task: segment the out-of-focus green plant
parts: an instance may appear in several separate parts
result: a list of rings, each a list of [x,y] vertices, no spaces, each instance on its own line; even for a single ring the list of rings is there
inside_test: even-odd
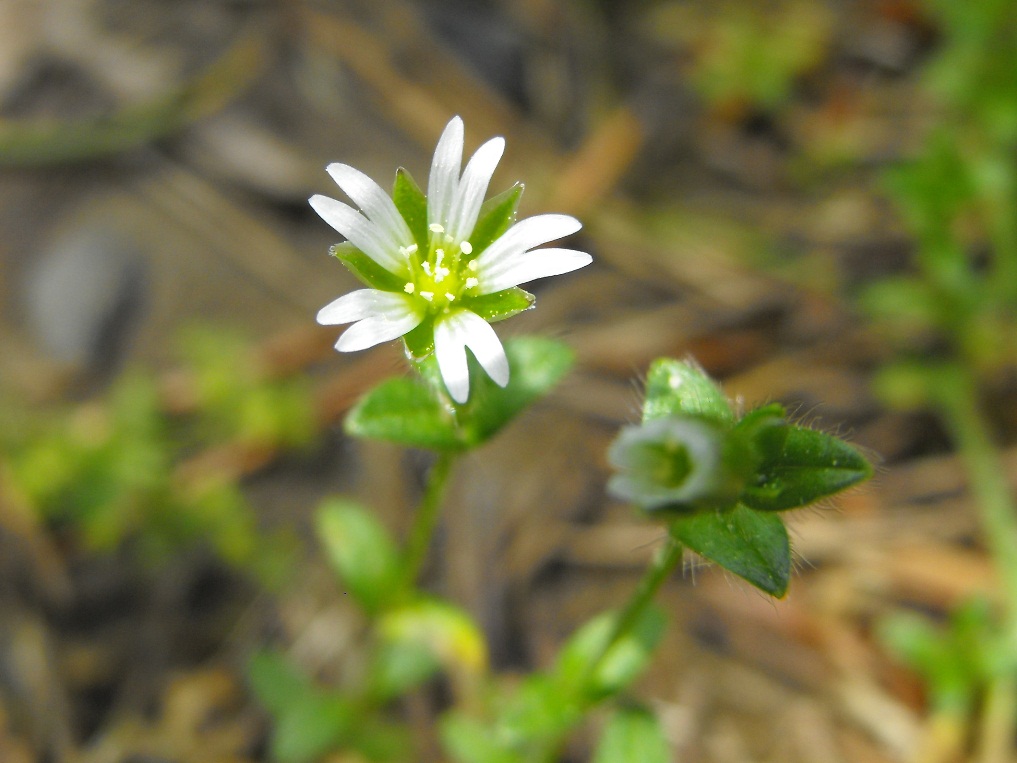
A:
[[[981,617],[974,625],[959,615],[950,631],[937,639],[910,626],[890,625],[891,641],[906,659],[928,676],[935,710],[967,728],[979,712],[983,721],[977,737],[979,760],[999,760],[1010,749],[1017,718],[1017,507],[1002,465],[983,395],[1017,369],[1017,76],[1017,5],[1006,0],[970,3],[929,0],[927,9],[941,30],[940,48],[927,70],[926,87],[940,115],[918,155],[888,174],[886,187],[915,238],[915,260],[910,272],[876,283],[862,298],[878,327],[899,347],[898,357],[876,378],[877,387],[886,399],[904,408],[928,407],[937,412],[955,440],[981,514],[985,538],[999,571],[1004,602],[994,617]],[[965,623],[964,632],[979,631],[978,643],[991,643],[997,660],[957,659],[958,623]],[[942,749],[934,760],[950,760],[957,750]],[[942,700],[963,695],[964,702]]]
[[[660,3],[647,14],[645,27],[651,37],[681,50],[689,63],[689,81],[712,107],[728,113],[742,114],[748,111],[774,112],[788,101],[799,78],[818,65],[829,50],[832,22],[829,10],[820,3],[797,0],[782,0],[764,4],[732,2],[697,4],[682,2]]]
[[[169,414],[155,378],[134,371],[118,379],[104,398],[69,409],[19,416],[19,430],[5,437],[5,460],[11,489],[40,520],[90,551],[108,552],[128,542],[144,560],[159,561],[187,544],[206,543],[227,562],[257,572],[267,580],[278,579],[287,566],[288,544],[282,537],[268,538],[260,531],[254,514],[234,476],[206,469],[199,475],[187,475],[179,469],[185,458],[208,448],[231,443],[239,447],[294,447],[308,444],[314,434],[311,403],[307,388],[299,382],[259,380],[240,359],[247,356],[242,344],[211,331],[191,332],[184,342],[193,359],[185,375],[196,380],[196,407],[186,414]]]

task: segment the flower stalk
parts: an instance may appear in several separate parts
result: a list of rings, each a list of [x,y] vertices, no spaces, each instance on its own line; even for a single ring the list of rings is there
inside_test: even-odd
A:
[[[405,590],[410,590],[415,586],[429,549],[437,526],[451,468],[456,456],[448,452],[441,452],[430,469],[421,502],[414,517],[414,521],[407,538],[404,559],[403,577]]]

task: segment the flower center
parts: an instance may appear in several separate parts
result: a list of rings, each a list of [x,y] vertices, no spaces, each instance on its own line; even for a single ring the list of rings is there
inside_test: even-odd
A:
[[[428,312],[435,314],[448,311],[453,303],[465,293],[478,285],[475,260],[472,256],[473,248],[469,241],[456,242],[439,224],[431,224],[429,228],[429,245],[426,252],[422,252],[415,244],[402,250],[408,262],[411,278],[404,286],[404,291],[419,298]]]

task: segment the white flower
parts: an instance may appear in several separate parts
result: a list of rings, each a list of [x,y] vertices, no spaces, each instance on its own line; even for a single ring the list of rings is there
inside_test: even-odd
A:
[[[329,197],[314,195],[309,203],[324,220],[347,239],[348,243],[384,270],[382,279],[358,274],[374,288],[361,289],[338,298],[318,312],[317,322],[327,325],[354,323],[335,344],[339,351],[356,351],[401,337],[423,325],[433,327],[433,350],[444,382],[452,399],[463,404],[468,398],[470,386],[466,348],[470,349],[485,372],[503,388],[509,381],[509,364],[503,348],[491,325],[471,308],[483,303],[477,301],[539,278],[570,272],[592,262],[588,253],[568,249],[536,247],[575,233],[582,225],[571,216],[550,214],[536,216],[517,222],[489,244],[471,241],[491,178],[504,150],[504,139],[496,136],[479,148],[461,172],[464,135],[463,121],[457,116],[448,123],[437,145],[431,166],[426,197],[426,231],[423,218],[404,217],[391,197],[369,177],[347,165],[334,162],[326,170],[359,209]],[[412,226],[420,227],[415,236]]]

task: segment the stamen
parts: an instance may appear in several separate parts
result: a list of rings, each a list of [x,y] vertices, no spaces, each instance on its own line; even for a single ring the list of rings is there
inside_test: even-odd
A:
[[[467,268],[468,267],[470,271],[475,272],[478,270],[477,260],[471,260],[468,264]]]
[[[406,252],[409,254],[415,254],[418,250],[418,244],[414,243],[407,247],[406,248]]]
[[[468,255],[472,253],[473,249],[472,244],[468,241],[463,241],[460,245],[460,249],[462,253]]]
[[[436,233],[444,233],[444,228],[441,224],[433,223],[428,226],[430,231]]]
[[[422,262],[422,268],[429,277],[433,277],[433,275],[430,263],[427,261]]]
[[[404,286],[404,291],[409,294],[414,293],[415,289],[415,284],[412,282],[407,282]]]
[[[419,295],[429,302],[433,300],[433,296],[434,296],[433,292],[427,291],[421,291]]]
[[[470,289],[475,287],[479,285],[479,280],[474,277],[470,277],[466,279],[465,284],[465,289]]]
[[[455,297],[455,295],[449,292],[445,292],[445,296],[448,301],[450,302],[454,301]]]
[[[435,250],[436,257],[435,260],[436,267],[440,267],[440,266],[445,254],[444,250],[440,248]]]

